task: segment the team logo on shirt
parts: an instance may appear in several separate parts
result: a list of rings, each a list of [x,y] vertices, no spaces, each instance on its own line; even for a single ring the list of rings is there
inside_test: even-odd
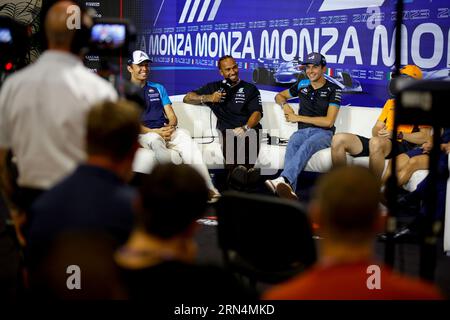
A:
[[[149,98],[151,102],[160,101],[160,95],[158,91],[152,88],[149,88],[148,91],[148,98]]]
[[[245,97],[246,99],[245,95],[244,88],[241,88],[236,92],[235,97],[235,103],[245,103]]]

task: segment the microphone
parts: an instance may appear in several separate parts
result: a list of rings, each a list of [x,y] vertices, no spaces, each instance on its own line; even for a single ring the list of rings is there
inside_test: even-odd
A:
[[[220,83],[219,93],[226,93],[225,99],[223,96],[220,102],[221,103],[225,102],[228,99],[231,87],[232,87],[232,83],[230,79],[226,78]]]
[[[222,80],[220,87],[221,92],[226,92],[227,94],[229,90],[232,86],[232,83],[230,79],[228,78],[224,78],[226,79]]]

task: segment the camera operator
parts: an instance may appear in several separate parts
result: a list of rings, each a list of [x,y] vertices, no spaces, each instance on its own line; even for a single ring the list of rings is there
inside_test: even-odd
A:
[[[92,19],[85,13],[81,16],[82,25],[81,29],[69,28],[72,10],[76,4],[70,1],[59,1],[50,8],[45,19],[45,31],[48,43],[48,48],[35,63],[12,75],[6,80],[0,92],[0,174],[4,190],[11,190],[5,163],[7,153],[12,150],[18,166],[17,192],[18,198],[16,205],[19,210],[26,212],[30,205],[41,193],[54,185],[71,172],[85,157],[84,141],[85,135],[85,117],[92,105],[104,100],[117,100],[117,94],[113,87],[106,81],[93,73],[82,64],[80,53],[85,41],[84,36],[92,23]]]

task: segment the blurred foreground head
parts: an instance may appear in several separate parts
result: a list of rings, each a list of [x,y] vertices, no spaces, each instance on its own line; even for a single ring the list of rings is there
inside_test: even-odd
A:
[[[121,100],[117,102],[105,101],[94,106],[89,112],[87,116],[87,152],[89,156],[93,156],[97,155],[106,156],[116,161],[120,161],[133,156],[138,147],[138,136],[140,132],[140,111],[138,106],[132,102]]]
[[[150,175],[144,179],[140,189],[140,198],[138,208],[138,220],[139,225],[143,230],[151,235],[164,239],[169,239],[176,236],[182,235],[187,232],[197,219],[201,218],[204,214],[207,206],[208,194],[208,189],[202,176],[191,166],[184,164],[179,165],[171,164],[162,164],[156,166]]]
[[[380,198],[380,185],[378,179],[366,168],[355,166],[335,168],[320,178],[315,191],[314,201],[312,202],[311,209],[315,219],[319,224],[322,232],[324,236],[337,242],[362,243],[372,241],[379,228],[380,218],[379,204]]]
[[[118,269],[113,259],[113,254],[118,243],[107,234],[102,232],[88,231],[69,231],[59,235],[51,244],[44,260],[32,274],[31,280],[32,296],[37,300],[51,301],[56,300],[112,300],[128,298],[121,282]]]

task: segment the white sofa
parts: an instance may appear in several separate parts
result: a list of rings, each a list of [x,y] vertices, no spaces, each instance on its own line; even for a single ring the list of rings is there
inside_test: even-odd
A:
[[[199,145],[203,153],[203,157],[209,169],[223,169],[223,158],[219,141],[215,128],[217,119],[208,107],[204,107],[184,104],[181,96],[172,97],[173,107],[178,119],[178,126],[187,130]],[[336,121],[336,132],[345,132],[356,133],[367,137],[371,137],[371,129],[381,111],[379,108],[349,107],[342,106]],[[264,115],[261,123],[264,129],[272,136],[288,139],[297,129],[297,124],[286,122],[281,108],[275,102],[263,102],[263,109]],[[262,174],[275,174],[278,170],[283,168],[286,145],[270,145],[263,141],[256,166],[262,169]],[[315,153],[306,166],[305,171],[316,172],[327,172],[331,167],[331,158],[330,147]],[[138,152],[133,167],[135,172],[149,173],[156,162],[153,151],[141,148]],[[403,188],[412,192],[428,173],[425,169],[414,173],[410,181]],[[348,156],[348,163],[353,163],[368,166],[368,157],[355,158]],[[299,104],[292,104],[293,108],[297,111]]]

